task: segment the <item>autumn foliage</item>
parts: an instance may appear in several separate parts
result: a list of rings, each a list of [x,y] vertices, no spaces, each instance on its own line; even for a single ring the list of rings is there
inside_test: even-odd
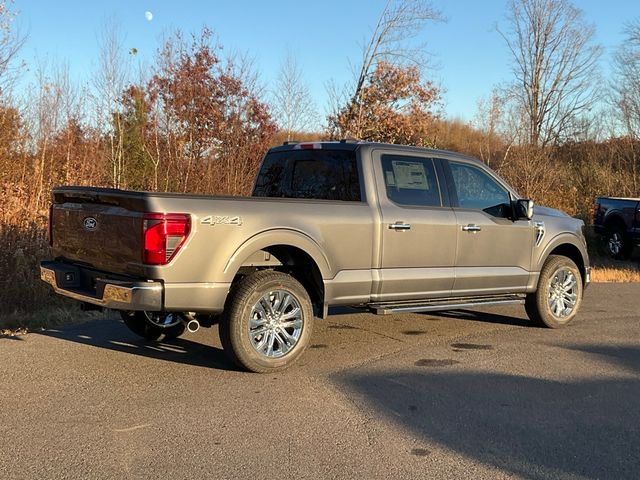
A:
[[[420,71],[416,66],[404,66],[394,65],[386,61],[380,61],[358,93],[336,114],[329,117],[329,127],[335,137],[342,138],[352,137],[370,141],[428,146],[433,121],[437,116],[435,112],[440,97],[439,90],[430,81],[422,81]]]
[[[180,33],[166,42],[160,54],[161,67],[145,85],[129,85],[120,98],[121,111],[114,113],[114,130],[121,144],[123,161],[120,169],[114,169],[112,182],[119,187],[169,191],[228,194],[248,194],[253,174],[276,129],[265,105],[244,81],[232,60],[222,62],[210,42],[211,33],[205,29],[199,37],[193,36],[187,43]]]

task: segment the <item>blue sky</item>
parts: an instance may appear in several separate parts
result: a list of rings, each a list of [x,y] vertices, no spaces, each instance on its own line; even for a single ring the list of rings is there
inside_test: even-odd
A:
[[[312,2],[286,0],[182,1],[139,0],[77,1],[15,0],[13,8],[18,14],[16,25],[29,36],[21,56],[31,66],[34,58],[68,62],[73,79],[86,82],[97,63],[99,33],[106,18],[116,19],[124,36],[123,44],[128,48],[136,47],[141,59],[152,59],[163,35],[177,28],[187,31],[197,31],[205,24],[214,30],[227,51],[248,52],[254,59],[263,81],[268,87],[277,74],[279,64],[288,49],[295,55],[321,112],[325,108],[327,96],[325,86],[331,78],[340,84],[350,77],[350,63],[358,59],[361,45],[373,27],[384,5],[384,0],[327,0]],[[421,35],[439,68],[429,73],[445,90],[445,115],[470,120],[474,115],[478,98],[489,94],[493,86],[510,80],[509,57],[503,42],[494,28],[497,21],[504,24],[506,0],[432,0],[448,19],[446,23],[429,25]],[[626,22],[640,17],[640,0],[582,0],[573,2],[584,11],[586,20],[596,25],[597,40],[606,50],[601,64],[604,75],[608,73],[611,54],[623,38],[622,31]],[[154,18],[149,22],[145,17],[146,10],[152,12]],[[28,81],[31,72],[23,77]]]

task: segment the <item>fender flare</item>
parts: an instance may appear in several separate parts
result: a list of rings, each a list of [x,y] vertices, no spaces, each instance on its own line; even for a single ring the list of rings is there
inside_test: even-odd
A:
[[[275,245],[281,245],[295,247],[307,253],[317,265],[323,279],[330,279],[334,276],[329,262],[325,254],[319,245],[314,239],[300,231],[294,229],[276,228],[277,229],[266,230],[258,233],[248,239],[239,246],[228,260],[223,271],[225,277],[225,281],[231,282],[242,265],[253,253]]]
[[[541,253],[536,260],[535,271],[541,271],[542,267],[552,251],[562,245],[569,244],[575,247],[579,252],[582,258],[583,267],[589,265],[588,257],[585,245],[580,240],[578,236],[572,233],[562,232],[549,241]]]

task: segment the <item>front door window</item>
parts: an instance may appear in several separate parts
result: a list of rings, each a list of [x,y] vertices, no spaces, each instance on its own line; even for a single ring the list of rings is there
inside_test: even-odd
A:
[[[458,204],[460,208],[465,208],[482,210],[495,217],[509,217],[511,212],[510,197],[508,191],[506,190],[489,175],[481,169],[471,165],[453,162],[449,162],[458,198]]]

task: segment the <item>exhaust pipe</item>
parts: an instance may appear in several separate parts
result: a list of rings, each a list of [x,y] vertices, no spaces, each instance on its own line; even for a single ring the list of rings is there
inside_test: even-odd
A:
[[[181,320],[185,325],[186,330],[191,333],[194,333],[198,331],[200,327],[200,323],[195,317],[195,313],[191,312],[183,312],[180,316]]]
[[[191,333],[195,333],[199,330],[200,326],[200,325],[199,321],[195,319],[190,319],[186,324],[186,329]]]

